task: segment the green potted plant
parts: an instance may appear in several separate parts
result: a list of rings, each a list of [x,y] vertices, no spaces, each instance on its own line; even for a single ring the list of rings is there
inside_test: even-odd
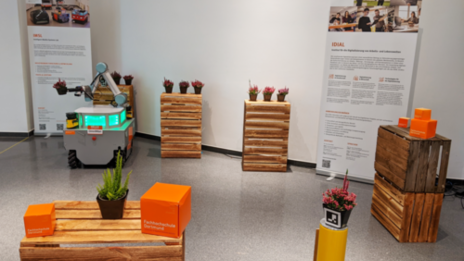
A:
[[[181,81],[179,84],[180,92],[181,94],[185,94],[187,93],[187,89],[188,89],[190,85],[188,81]]]
[[[256,101],[257,99],[258,94],[262,91],[260,90],[259,90],[257,85],[252,86],[250,81],[250,85],[248,93],[249,95],[250,101]]]
[[[264,101],[271,101],[272,96],[275,91],[275,88],[273,87],[265,87],[263,91],[264,99]]]
[[[118,72],[114,71],[115,72],[111,73],[111,76],[117,85],[119,85],[120,84],[121,76]]]
[[[132,85],[132,80],[135,78],[131,75],[127,75],[122,78],[125,80],[125,85]]]
[[[325,215],[325,221],[327,225],[337,228],[342,228],[346,227],[352,210],[357,204],[356,202],[356,194],[348,192],[349,183],[348,176],[348,169],[344,179],[343,188],[334,188],[323,193],[323,207]]]
[[[287,96],[289,92],[289,88],[285,87],[285,88],[278,90],[278,95],[277,93],[278,101],[281,102],[285,101],[286,94]]]
[[[200,82],[202,81],[194,80],[196,81],[192,82],[192,86],[194,87],[195,94],[201,94],[202,88],[204,87],[204,83]]]
[[[173,84],[174,85],[172,81],[168,80],[165,77],[164,80],[163,85],[165,88],[166,93],[172,93],[173,88]]]
[[[67,88],[65,80],[61,81],[59,77],[59,81],[54,84],[53,87],[54,88],[56,89],[59,95],[63,95],[67,94],[68,89]]]
[[[122,167],[123,159],[119,152],[117,156],[116,166],[113,170],[113,175],[109,169],[102,174],[104,183],[103,186],[99,184],[97,187],[98,194],[96,198],[97,202],[98,202],[101,213],[103,219],[121,219],[123,216],[125,203],[129,192],[128,185],[130,176],[132,171],[127,174],[126,179],[122,186]]]

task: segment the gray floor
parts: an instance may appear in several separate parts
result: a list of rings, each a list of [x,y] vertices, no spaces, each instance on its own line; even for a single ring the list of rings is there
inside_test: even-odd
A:
[[[192,219],[186,231],[186,260],[312,260],[314,241],[314,233],[322,216],[321,195],[326,189],[342,185],[342,180],[326,181],[325,177],[316,175],[313,170],[292,166],[288,173],[264,173],[242,172],[239,159],[216,153],[204,151],[202,160],[188,159],[161,159],[159,142],[136,137],[134,153],[124,169],[134,171],[131,178],[129,200],[136,200],[156,182],[176,183],[192,186]],[[0,198],[1,214],[0,246],[1,260],[19,260],[18,247],[24,233],[22,217],[29,204],[47,203],[56,200],[94,200],[97,193],[95,187],[100,182],[103,169],[83,169],[71,170],[66,167],[67,154],[63,147],[62,139],[57,137],[48,138],[33,137],[8,150],[3,151],[23,138],[0,138]],[[352,182],[349,189],[358,195],[359,205],[354,209],[350,221],[346,260],[464,260],[464,211],[457,199],[445,198],[440,223],[438,243],[400,244],[389,233],[370,213],[370,206],[373,186]]]

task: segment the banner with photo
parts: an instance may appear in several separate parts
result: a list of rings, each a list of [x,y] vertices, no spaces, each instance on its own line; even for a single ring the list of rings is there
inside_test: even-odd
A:
[[[58,97],[57,90],[52,87],[59,80],[66,81],[67,87],[72,87],[89,84],[92,80],[92,60],[91,53],[89,0],[25,0],[27,16],[28,34],[32,89],[35,134],[61,134],[66,122],[66,112],[73,112],[76,108],[84,106],[88,103],[69,94]]]
[[[321,105],[317,157],[317,173],[328,175],[343,175],[348,168],[351,178],[372,182],[375,173],[374,166],[378,127],[382,125],[394,125],[398,123],[398,119],[407,115],[415,57],[422,1],[412,0],[368,1],[334,0],[327,18],[327,44]]]

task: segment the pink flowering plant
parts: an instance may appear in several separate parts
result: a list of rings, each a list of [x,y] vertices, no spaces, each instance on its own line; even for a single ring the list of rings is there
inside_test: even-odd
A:
[[[355,193],[349,193],[348,190],[349,184],[348,175],[348,171],[347,169],[343,184],[343,188],[334,188],[330,190],[328,189],[323,195],[323,203],[327,205],[327,208],[333,209],[339,211],[348,211],[353,209],[357,205],[356,201],[356,197],[357,197]]]
[[[250,86],[249,89],[248,93],[251,95],[256,95],[260,93],[262,91],[260,90],[259,90],[257,85],[253,85],[255,86]]]
[[[179,83],[179,87],[186,88],[188,88],[190,85],[188,81],[182,81]]]
[[[200,88],[204,87],[204,83],[203,83],[200,81],[196,80],[191,82],[192,86],[196,88]]]
[[[57,89],[61,88],[65,88],[67,87],[66,82],[65,80],[61,81],[60,77],[59,80],[59,81],[54,84],[53,87],[53,88]]]
[[[278,90],[278,95],[288,95],[289,91],[289,88],[286,87]]]
[[[163,86],[168,88],[172,88],[174,84],[173,82],[165,78],[164,79]]]
[[[275,92],[275,88],[273,87],[265,87],[263,91],[263,94],[266,95],[271,95]]]

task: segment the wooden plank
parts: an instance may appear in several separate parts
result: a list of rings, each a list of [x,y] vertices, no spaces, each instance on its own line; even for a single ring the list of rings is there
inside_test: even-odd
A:
[[[244,148],[244,150],[243,154],[246,155],[277,155],[286,156],[288,152],[288,150],[286,149],[268,148]]]
[[[391,220],[390,220],[385,216],[382,213],[375,205],[371,205],[371,214],[388,230],[398,241],[399,239],[400,230],[393,224]]]
[[[403,217],[403,206],[401,205],[381,189],[375,183],[373,192],[374,196],[377,196],[380,201],[387,207],[401,218]]]
[[[161,143],[161,150],[164,151],[201,151],[201,147],[202,147],[200,143],[185,144],[171,143]]]
[[[243,171],[269,171],[286,172],[287,170],[287,165],[285,164],[273,164],[255,163],[243,163]]]
[[[396,175],[391,172],[388,168],[381,164],[377,161],[375,161],[374,167],[375,165],[375,170],[379,173],[389,181],[396,185],[397,187],[402,188],[405,186],[405,180],[400,178]]]
[[[199,120],[166,120],[162,119],[161,122],[161,127],[169,127],[173,126],[182,127],[201,127],[202,122]]]
[[[162,158],[201,158],[201,151],[161,151],[161,154]]]
[[[418,171],[416,178],[415,192],[421,192],[419,193],[425,192],[427,173],[428,165],[428,161],[430,152],[430,148],[431,142],[427,140],[423,140],[425,141],[421,142],[421,146],[419,160],[420,161]]]
[[[140,232],[141,226],[141,221],[137,219],[133,220],[126,219],[114,220],[99,220],[89,219],[87,220],[57,220],[56,223],[55,231],[86,231],[91,230],[95,231],[102,230],[139,230]]]
[[[56,210],[55,212],[57,220],[58,219],[100,219],[102,218],[100,210],[96,210]],[[140,210],[124,210],[124,214],[123,219],[139,219],[141,218],[140,214]]]
[[[243,130],[242,134],[243,132],[242,139],[242,159],[241,163],[242,167],[242,171],[244,168],[244,162],[243,157],[245,154],[245,144],[244,146],[245,137],[246,127],[245,129],[246,116],[247,112],[246,111],[246,101],[244,104],[244,108],[243,125]]]
[[[164,143],[201,143],[202,139],[201,137],[168,137],[162,136],[161,138],[161,142]]]
[[[441,212],[444,194],[442,193],[436,193],[438,194],[434,194],[434,199],[432,212],[431,217],[431,221],[429,226],[428,237],[427,242],[432,243],[436,242],[437,238],[439,223]]]
[[[418,240],[418,242],[427,242],[430,223],[431,219],[433,204],[434,198],[434,194],[432,193],[426,193],[425,196],[425,202],[424,204],[422,216],[420,230]]]
[[[420,141],[412,141],[410,144],[410,153],[409,151],[410,156],[408,160],[408,170],[406,174],[407,176],[404,186],[400,186],[400,188],[404,188],[405,193],[406,192],[415,192],[416,179],[418,174],[420,161],[419,158],[420,153],[421,143]]]
[[[168,93],[163,92],[161,95],[162,99],[164,97],[176,97],[193,98],[197,98],[201,99],[202,98],[202,94],[198,94],[190,93],[183,94],[178,92]]]
[[[165,112],[161,112],[161,119],[192,119],[192,120],[196,119],[201,120],[202,118],[202,113],[177,113]]]
[[[289,106],[290,104],[288,101],[280,102],[276,100],[267,101],[261,100],[259,100],[255,101],[245,100],[245,105],[258,106],[263,105],[267,105],[284,106]]]
[[[287,157],[285,156],[260,156],[248,155],[244,155],[243,157],[243,161],[249,163],[268,163],[283,164],[287,164]]]
[[[168,129],[162,128],[161,131],[161,135],[163,136],[167,135],[172,136],[200,136],[201,138],[202,131],[201,133],[201,129]]]
[[[403,152],[409,155],[410,140],[406,140],[399,136],[381,127],[379,127],[378,134],[378,138],[379,138],[385,143],[381,144],[386,148],[400,152],[400,153]],[[377,145],[379,144],[378,142]]]
[[[409,128],[401,128],[396,125],[383,125],[381,127],[393,133],[394,133],[402,138],[404,138],[410,141],[421,141],[422,139],[414,137],[409,135]]]
[[[202,110],[202,106],[184,105],[161,105],[161,112],[201,112]]]
[[[245,130],[245,134],[244,137],[251,138],[288,138],[289,134],[289,131],[287,130],[266,130],[248,129],[250,130]]]
[[[252,105],[246,104],[246,112],[248,113],[252,112],[271,113],[286,113],[286,114],[290,113],[290,106],[285,106],[287,105],[282,106],[262,105]]]
[[[289,121],[290,119],[290,114],[273,114],[275,113],[269,114],[264,114],[252,113],[248,113],[244,116],[247,121],[252,120],[272,121]]]
[[[449,140],[447,141],[443,141],[442,152],[440,164],[440,168],[439,175],[438,184],[435,192],[438,193],[443,193],[445,190],[445,185],[447,176],[447,172],[449,160],[449,156],[451,147],[451,141]]]
[[[252,128],[271,129],[289,129],[289,122],[268,122],[250,121],[246,121],[245,124],[246,129]]]
[[[403,213],[403,217],[401,226],[400,237],[399,241],[402,242],[409,242],[410,225],[411,223],[414,206],[414,200],[415,196],[414,193],[406,193],[405,195]]]
[[[53,201],[56,210],[86,210],[99,210],[98,202],[94,201]],[[125,208],[126,209],[140,209],[140,201],[126,201]]]
[[[401,205],[404,206],[404,202],[405,194],[400,191],[381,177],[377,172],[375,175],[375,179],[374,181],[376,185],[391,197]]]
[[[432,149],[431,149],[428,161],[428,167],[426,175],[426,179],[425,190],[426,193],[435,193],[437,189],[436,182],[437,171],[438,167],[438,163],[440,151],[440,149],[442,142],[438,141],[439,142],[432,142],[431,145]]]
[[[162,261],[182,261],[182,246],[158,246],[154,247],[146,246],[136,246],[132,247],[94,247],[76,248],[70,247],[49,249],[51,248],[33,247],[23,247],[19,249],[21,260],[25,261],[40,260],[60,260],[64,261],[79,260],[91,261],[112,260],[139,260]]]
[[[160,101],[162,105],[163,104],[165,103],[172,104],[187,104],[202,105],[202,101],[201,97],[189,98],[191,97],[182,97],[176,96],[178,97],[161,97]]]
[[[402,179],[406,179],[407,165],[407,159],[402,159],[397,157],[393,154],[388,153],[386,150],[380,147],[377,147],[375,161],[382,165],[386,168],[390,170],[391,173],[397,176]]]
[[[403,228],[401,226],[402,218],[390,208],[390,206],[384,202],[375,194],[373,194],[372,203],[379,211],[395,225],[398,229],[399,229]]]
[[[157,242],[161,243],[168,242],[182,242],[182,237],[178,239],[158,236],[154,235],[141,233],[140,230],[108,230],[106,231],[55,231],[53,236],[29,238],[24,237],[21,242],[21,246],[35,244],[35,245],[52,244],[98,244],[121,243],[153,243]]]
[[[313,261],[317,261],[317,257],[318,245],[319,233],[319,229],[316,229],[315,239],[314,250]]]
[[[288,141],[270,140],[250,140],[245,138],[245,139],[244,143],[246,147],[268,147],[287,148],[288,146]]]
[[[425,194],[423,193],[416,193],[415,195],[413,217],[412,215],[411,224],[409,241],[414,243],[418,242],[420,226],[421,221],[422,217],[422,213],[425,199]]]

